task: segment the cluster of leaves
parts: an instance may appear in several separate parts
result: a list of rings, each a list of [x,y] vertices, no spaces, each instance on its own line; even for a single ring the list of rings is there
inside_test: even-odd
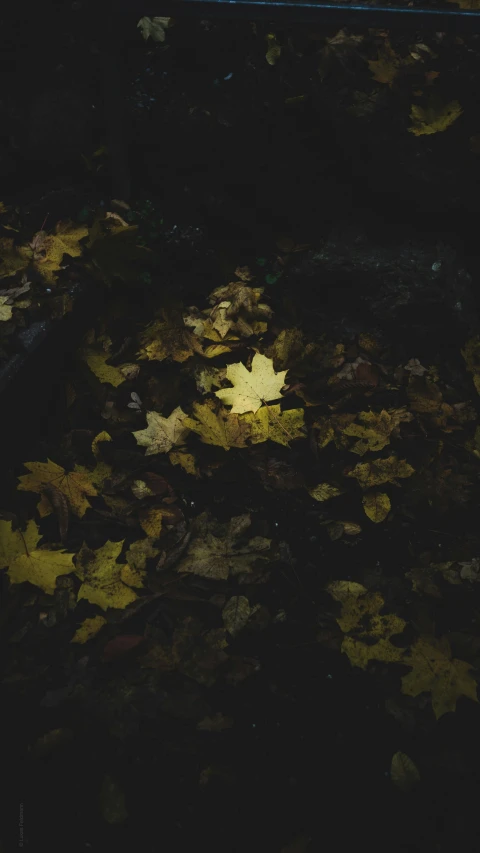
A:
[[[235,590],[239,583],[250,591],[269,579],[279,542],[261,532],[250,536],[252,518],[249,511],[219,523],[206,510],[188,522],[167,474],[179,466],[185,476],[205,480],[228,463],[228,451],[234,447],[259,474],[266,488],[301,489],[306,498],[330,506],[347,494],[362,507],[368,525],[391,523],[409,509],[398,494],[402,481],[413,481],[416,500],[429,502],[428,475],[441,476],[447,503],[463,500],[458,482],[442,461],[443,441],[468,429],[477,420],[473,406],[440,380],[435,367],[425,368],[413,357],[405,366],[391,366],[387,352],[375,335],[362,334],[355,345],[323,340],[305,341],[301,329],[284,327],[272,333],[273,313],[249,268],[237,268],[234,281],[211,292],[206,308],[187,307],[182,314],[164,309],[114,358],[112,338],[93,329],[86,337],[81,353],[86,377],[99,403],[98,414],[111,425],[95,435],[88,452],[91,460],[67,470],[53,460],[25,462],[28,473],[19,477],[19,491],[38,493],[37,515],[23,528],[11,520],[0,521],[0,567],[7,570],[11,584],[28,582],[48,595],[57,596],[61,577],[70,576],[71,610],[88,601],[89,612],[70,637],[75,644],[88,642],[111,623],[118,611],[132,612],[159,594],[174,596],[190,576],[220,585],[223,628],[209,629],[187,616],[168,641],[150,643],[143,664],[163,672],[177,669],[205,684],[213,683],[216,669],[228,659],[228,637],[233,638],[253,620],[265,620],[265,613],[250,597]],[[405,629],[406,621],[393,613],[382,615],[385,602],[380,593],[354,582],[334,580],[325,587],[343,607],[337,622],[344,636],[341,646],[353,665],[366,669],[372,659],[413,668],[402,680],[402,691],[411,696],[430,691],[436,717],[454,709],[459,695],[477,698],[470,663],[452,658],[448,639],[422,635],[403,645],[391,641]],[[309,436],[320,469],[328,470],[328,479],[309,483],[291,465],[269,457],[269,448],[278,445],[287,453]],[[78,536],[69,530],[94,512],[126,529],[125,537],[92,547],[85,540],[79,549],[68,547]],[[361,535],[364,525],[333,510],[322,523],[331,541]],[[408,437],[439,433],[437,450],[413,466],[402,451]],[[407,572],[416,594],[440,594],[434,581],[437,564]],[[452,561],[440,570],[450,583],[477,582],[476,555],[456,571]],[[117,470],[114,459],[134,443],[145,450],[132,470]],[[462,354],[477,387],[479,340],[469,340]],[[42,544],[41,520],[54,513],[58,523],[59,541]],[[187,398],[174,398],[186,369],[194,382]],[[107,642],[103,653],[112,656],[133,646],[121,633],[113,649]],[[478,457],[477,430],[465,440],[465,456]],[[178,376],[166,384],[161,379],[167,366]],[[267,458],[255,455],[261,443],[267,448]],[[199,451],[202,446],[215,449],[215,458]],[[345,466],[345,453],[361,459]],[[462,488],[469,490],[469,477],[463,474]],[[72,389],[70,405],[75,406],[76,390]],[[142,418],[147,426],[131,429]],[[363,398],[357,411],[351,402]]]
[[[73,310],[79,277],[75,264],[82,261],[83,279],[87,275],[107,283],[117,278],[127,281],[136,280],[142,267],[149,268],[155,265],[155,253],[141,245],[138,225],[128,223],[115,212],[92,212],[90,225],[69,220],[59,221],[50,231],[43,229],[26,238],[20,211],[0,205],[0,222],[3,234],[0,238],[0,277],[2,284],[0,291],[0,359],[7,359],[10,354],[9,342],[16,331],[23,329],[39,319],[59,319]]]

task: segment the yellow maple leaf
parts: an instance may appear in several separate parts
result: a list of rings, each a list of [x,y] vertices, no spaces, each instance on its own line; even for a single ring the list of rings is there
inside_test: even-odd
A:
[[[125,566],[116,562],[125,541],[113,542],[109,540],[102,546],[94,551],[90,550],[84,543],[76,559],[76,573],[82,582],[77,599],[85,599],[105,610],[109,607],[123,609],[138,597],[124,580],[128,580],[128,573],[124,574]]]
[[[446,104],[436,103],[432,102],[425,108],[418,105],[412,105],[410,115],[412,122],[412,126],[408,128],[409,132],[417,135],[426,135],[444,131],[450,127],[457,118],[462,114],[463,110],[458,101],[454,100]]]
[[[219,411],[215,411],[213,401],[208,401],[203,404],[193,403],[193,417],[186,417],[183,425],[199,435],[204,443],[223,447],[226,451],[232,447],[246,447],[250,432],[250,425],[238,415],[233,413],[222,407]]]
[[[12,521],[0,520],[0,569],[8,568],[8,574],[12,584],[28,581],[51,595],[55,592],[57,576],[68,574],[74,571],[73,559],[74,555],[61,550],[36,549],[41,536],[33,519],[28,522],[26,531],[12,531]]]
[[[380,485],[389,482],[394,482],[396,478],[406,478],[411,476],[416,470],[404,460],[399,460],[393,455],[384,459],[376,459],[369,462],[362,463],[358,463],[351,471],[347,472],[346,476],[357,479],[361,487],[365,489],[371,486]]]
[[[148,427],[143,430],[134,431],[133,433],[138,445],[147,447],[145,455],[153,455],[159,453],[168,453],[175,445],[182,445],[190,429],[184,424],[188,417],[179,406],[166,418],[156,412],[147,412],[146,416]]]
[[[266,403],[273,401],[281,397],[281,390],[285,383],[286,370],[275,373],[273,366],[273,361],[260,353],[256,353],[253,358],[250,372],[241,362],[228,365],[225,377],[232,383],[233,387],[219,390],[214,393],[226,405],[232,406],[231,413],[257,412],[260,407]]]
[[[83,359],[100,382],[109,384],[116,387],[126,381],[126,377],[121,371],[119,367],[107,364],[107,360],[110,358],[110,354],[102,350],[97,350],[94,348],[86,348],[81,355]]]
[[[452,658],[450,646],[447,638],[438,639],[433,637],[420,637],[411,648],[409,655],[405,656],[403,663],[412,667],[412,671],[402,678],[402,693],[411,696],[417,696],[425,691],[431,693],[433,710],[437,719],[447,712],[455,712],[458,698],[465,696],[478,703],[476,682],[470,673],[472,665],[464,661]]]
[[[358,437],[359,441],[349,448],[350,452],[363,455],[368,451],[377,452],[383,449],[390,441],[391,434],[398,426],[400,420],[409,421],[413,420],[413,414],[401,410],[383,411],[378,413],[371,411],[358,413],[357,418],[360,423],[348,423],[342,430],[343,434],[350,437]]]
[[[369,519],[375,523],[383,522],[389,513],[391,508],[391,503],[387,494],[373,490],[364,495],[362,502],[365,513]]]
[[[365,669],[371,659],[389,662],[402,662],[406,650],[392,644],[390,640],[392,636],[403,632],[406,622],[394,614],[381,615],[380,611],[384,608],[385,602],[380,593],[370,593],[359,583],[347,581],[337,581],[329,584],[326,589],[336,600],[342,602],[342,611],[337,621],[343,633],[348,634],[354,633],[355,636],[345,636],[342,645],[342,652],[347,654],[352,665]],[[374,639],[375,643],[371,645],[362,640]]]
[[[84,515],[90,504],[86,496],[97,496],[97,491],[91,480],[90,472],[86,468],[76,465],[71,473],[67,471],[49,459],[45,462],[27,462],[23,464],[31,473],[19,477],[18,490],[32,491],[41,494],[47,486],[55,487],[66,497],[73,512],[80,517]],[[42,518],[52,512],[52,507],[49,501],[42,498],[37,507]]]
[[[282,329],[271,346],[267,349],[266,354],[273,359],[275,369],[288,369],[296,359],[300,357],[304,349],[303,338],[303,332],[298,328],[293,328],[289,329]]]
[[[245,413],[241,418],[250,423],[251,431],[250,439],[253,444],[271,440],[288,447],[291,440],[305,437],[304,416],[304,410],[300,408],[289,409],[282,412],[280,404],[271,404],[263,406],[254,413],[250,412]]]
[[[34,264],[47,283],[54,283],[56,275],[61,267],[63,256],[67,254],[73,257],[79,257],[83,250],[79,242],[88,235],[88,228],[83,225],[77,225],[71,222],[58,222],[53,235],[46,235],[40,240],[41,246],[40,251],[33,250]]]
[[[77,630],[70,642],[75,643],[84,644],[96,635],[107,622],[105,618],[99,615],[98,616],[86,618]]]

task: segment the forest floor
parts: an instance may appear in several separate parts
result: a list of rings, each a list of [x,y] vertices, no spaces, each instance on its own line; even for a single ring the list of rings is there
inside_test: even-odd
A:
[[[1,394],[5,433],[0,490],[2,765],[9,792],[2,810],[1,853],[16,849],[187,851],[200,843],[223,853],[307,853],[368,843],[370,849],[440,853],[478,850],[480,618],[479,464],[480,363],[476,243],[479,200],[478,40],[435,33],[313,32],[304,26],[278,30],[248,23],[176,22],[159,42],[130,42],[126,48],[133,189],[128,204],[111,203],[101,125],[91,124],[91,149],[71,153],[74,160],[45,167],[25,144],[3,154],[19,180],[0,210],[3,274],[0,301],[0,366],[8,372],[44,322],[49,332]],[[78,85],[66,57],[58,87],[58,62],[45,72],[50,92]],[[44,118],[30,134],[46,150],[52,123]],[[95,91],[96,69],[93,59],[87,85]]]

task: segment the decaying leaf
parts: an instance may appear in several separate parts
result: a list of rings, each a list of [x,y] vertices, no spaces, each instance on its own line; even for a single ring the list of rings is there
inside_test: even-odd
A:
[[[313,488],[308,490],[310,495],[316,500],[322,502],[329,500],[334,497],[342,495],[343,491],[337,487],[332,485],[328,483],[321,483]]]
[[[92,482],[91,473],[86,468],[76,465],[72,472],[68,472],[49,459],[45,462],[27,462],[23,464],[31,473],[19,477],[18,490],[32,491],[41,494],[50,487],[60,491],[66,498],[71,509],[77,516],[82,517],[90,506],[87,496],[97,496],[97,491]],[[37,507],[41,517],[48,515],[52,512],[52,505],[48,499],[42,499]]]
[[[55,284],[57,274],[61,268],[63,257],[66,253],[72,257],[77,257],[81,255],[83,250],[79,243],[88,235],[88,228],[82,225],[77,225],[69,221],[58,221],[53,234],[42,231],[37,232],[28,244],[21,246],[15,246],[12,238],[1,238],[0,243],[0,256],[2,263],[0,277],[9,276],[28,266],[34,268],[42,277],[47,285]]]
[[[164,42],[166,37],[165,31],[173,24],[172,18],[159,16],[149,17],[144,16],[139,21],[136,28],[139,28],[144,39],[146,41],[151,37],[154,42]]]
[[[184,426],[201,436],[204,443],[223,447],[226,451],[232,447],[246,447],[250,432],[250,425],[241,416],[223,408],[216,411],[213,401],[207,401],[203,404],[193,403],[193,417],[185,417]]]
[[[190,358],[195,352],[201,354],[203,352],[201,344],[196,335],[185,326],[181,317],[173,315],[165,315],[162,319],[156,320],[148,326],[140,336],[140,342],[141,346],[138,354],[139,358],[151,361],[162,361],[169,358],[181,363]]]
[[[384,410],[378,413],[372,411],[366,412],[361,412],[356,416],[359,423],[352,422],[347,424],[343,429],[343,435],[351,437],[358,437],[358,441],[349,447],[350,451],[361,456],[370,451],[380,451],[389,443],[392,433],[397,437],[399,423],[413,420],[413,415],[404,409],[393,410],[388,411]]]
[[[404,664],[412,667],[412,671],[402,678],[402,692],[407,695],[415,697],[424,692],[431,693],[433,711],[437,720],[446,713],[455,711],[457,701],[461,696],[465,696],[478,703],[476,682],[470,672],[474,667],[462,660],[452,659],[451,649],[447,638],[420,637],[403,660]]]
[[[123,609],[137,598],[137,594],[129,587],[130,574],[124,565],[117,563],[117,559],[123,547],[123,540],[116,542],[108,541],[101,547],[93,551],[84,544],[76,557],[76,573],[82,582],[78,595],[78,601],[84,598],[106,610],[110,607]]]
[[[74,571],[73,559],[74,555],[63,550],[49,550],[37,547],[41,537],[35,522],[32,518],[28,523],[25,531],[13,530],[11,521],[0,520],[0,569],[8,569],[7,573],[12,584],[22,583],[28,581],[49,594],[54,594],[57,578],[62,575],[68,574]]]
[[[393,783],[401,790],[406,793],[414,789],[418,784],[420,780],[420,775],[418,769],[415,764],[409,756],[402,752],[398,752],[393,755],[391,763],[390,774]]]
[[[273,360],[274,368],[276,370],[291,368],[296,359],[301,356],[304,348],[303,341],[303,334],[301,330],[296,327],[291,329],[284,329],[280,332],[272,345],[267,350],[265,354]]]
[[[179,465],[189,474],[196,477],[201,476],[193,454],[182,451],[170,451],[169,455],[169,459],[172,465]]]
[[[391,508],[391,504],[390,499],[387,494],[373,490],[366,493],[362,498],[362,502],[365,513],[369,519],[375,523],[383,522],[389,513]]]
[[[414,472],[414,468],[404,460],[399,460],[393,455],[384,459],[376,459],[369,462],[361,463],[357,464],[353,470],[347,472],[345,476],[354,478],[358,480],[360,486],[364,489],[377,485],[381,485],[390,482],[394,482],[398,478],[409,478]]]
[[[128,585],[142,587],[143,583],[144,571],[146,567],[147,560],[158,556],[160,549],[154,546],[151,539],[147,537],[132,543],[126,553],[125,556],[132,573],[128,580]],[[125,571],[123,577],[125,580]]]
[[[379,50],[377,60],[369,60],[368,65],[375,81],[391,86],[400,69],[402,64],[402,60],[394,51],[389,40],[386,39]]]
[[[255,612],[255,608],[251,608],[248,599],[244,596],[232,596],[225,605],[222,612],[222,617],[224,625],[229,634],[234,637],[246,626],[253,612]]]
[[[418,105],[412,105],[410,115],[412,122],[412,126],[407,129],[416,136],[442,132],[449,128],[458,117],[462,114],[463,110],[458,101],[455,100],[445,104],[434,102],[424,108]]]
[[[237,414],[224,408],[216,410],[214,403],[210,400],[202,404],[193,403],[194,418],[187,418],[184,423],[194,432],[198,433],[205,443],[220,446],[227,450],[232,447],[245,447],[249,444],[256,444],[270,440],[287,446],[291,440],[305,437],[303,409],[290,409],[282,412],[279,404],[263,406],[254,413]]]
[[[212,579],[225,580],[229,577],[251,572],[256,559],[266,560],[265,552],[270,548],[271,540],[257,535],[243,544],[238,541],[251,524],[250,515],[246,514],[232,518],[227,525],[209,521],[207,513],[203,513],[196,520],[195,532],[186,553],[176,568],[178,573],[192,573]]]
[[[190,429],[184,425],[188,417],[179,406],[166,418],[156,412],[147,412],[146,417],[148,425],[146,429],[133,432],[138,444],[146,447],[146,456],[153,455],[159,453],[166,453],[171,450],[174,446],[183,444],[185,439]]]
[[[406,622],[394,614],[379,615],[386,603],[380,593],[370,593],[359,583],[347,581],[334,581],[327,586],[328,592],[338,601],[342,603],[342,611],[337,621],[343,633],[347,635],[343,639],[342,650],[349,658],[352,665],[365,669],[371,659],[389,662],[402,662],[406,650],[391,644],[391,637],[403,632]],[[372,646],[363,641],[376,640]]]

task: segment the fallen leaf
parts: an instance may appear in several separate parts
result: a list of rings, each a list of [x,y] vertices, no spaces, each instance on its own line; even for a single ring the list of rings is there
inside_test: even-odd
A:
[[[337,622],[345,636],[342,643],[342,652],[347,654],[352,665],[365,669],[371,659],[389,662],[402,662],[406,650],[393,645],[390,641],[391,636],[403,633],[406,622],[394,614],[381,615],[380,611],[385,607],[385,601],[379,592],[370,593],[359,583],[347,581],[335,581],[327,585],[327,591],[338,601],[342,602],[342,610]],[[375,640],[374,644],[368,644],[362,640]]]
[[[391,86],[401,67],[402,61],[400,57],[396,54],[391,45],[389,40],[386,38],[378,53],[377,60],[369,60],[368,65],[375,81]]]
[[[330,484],[326,483],[321,483],[313,488],[308,490],[310,495],[316,500],[322,502],[329,500],[334,497],[339,496],[343,494],[342,490]]]
[[[222,407],[216,411],[213,401],[207,401],[203,404],[193,403],[193,417],[185,417],[184,426],[199,435],[204,443],[219,446],[227,450],[233,447],[247,447],[247,440],[250,436],[250,425],[238,415]]]
[[[153,41],[163,43],[166,37],[165,31],[174,24],[171,17],[158,16],[150,17],[143,16],[139,21],[137,25],[145,41],[151,37]]]
[[[97,351],[91,348],[88,348],[83,351],[82,357],[90,369],[101,383],[105,383],[117,387],[121,384],[126,381],[126,377],[118,367],[107,364],[110,354],[102,351]]]
[[[345,476],[357,479],[361,487],[365,489],[377,485],[381,485],[388,482],[395,482],[395,478],[408,478],[415,472],[414,468],[404,460],[399,460],[393,455],[384,459],[375,459],[370,462],[358,463],[353,470],[347,472]]]
[[[275,65],[281,55],[281,46],[277,43],[275,34],[271,33],[266,35],[267,47],[266,59],[269,65]]]
[[[174,361],[182,363],[191,357],[195,353],[202,354],[203,350],[200,342],[194,333],[189,330],[184,324],[182,318],[174,315],[165,315],[163,319],[156,320],[148,326],[140,336],[140,342],[141,346],[138,355],[140,359],[153,361],[162,361],[171,357]]]
[[[343,430],[343,435],[351,437],[358,437],[358,441],[349,447],[350,452],[363,456],[367,451],[377,452],[383,449],[390,441],[391,433],[396,434],[398,425],[402,421],[412,421],[413,415],[403,409],[389,411],[383,410],[379,413],[371,411],[367,412],[359,412],[356,417],[359,423],[352,422],[346,425]]]
[[[11,521],[0,520],[0,569],[8,568],[7,573],[12,584],[22,583],[28,581],[52,596],[55,591],[57,578],[62,575],[69,574],[74,571],[73,559],[74,555],[63,550],[36,549],[41,537],[35,522],[32,518],[28,523],[25,531],[13,530]]]
[[[12,305],[8,304],[9,300],[7,296],[0,296],[0,321],[8,321],[13,317],[13,312]]]
[[[40,494],[44,492],[45,488],[50,486],[60,491],[66,498],[72,511],[80,517],[84,517],[86,510],[91,506],[86,496],[97,496],[97,491],[92,482],[91,474],[86,468],[76,465],[72,472],[67,472],[48,458],[46,462],[27,462],[23,464],[31,473],[19,477],[18,490],[32,491]],[[37,507],[42,518],[52,512],[52,506],[48,500],[42,499]]]
[[[455,711],[457,701],[461,696],[465,696],[478,703],[476,682],[470,672],[474,667],[464,661],[452,658],[450,646],[447,638],[420,637],[403,660],[404,664],[412,667],[412,672],[402,678],[402,693],[415,697],[424,692],[431,693],[433,710],[437,720],[446,713]]]
[[[132,575],[129,585],[143,587],[142,574],[146,567],[147,560],[154,558],[159,555],[159,549],[153,545],[152,541],[149,537],[135,541],[131,544],[125,555],[129,567],[136,576]],[[139,582],[136,584],[133,582],[135,579]]]
[[[153,455],[159,453],[166,453],[171,450],[174,446],[183,444],[189,430],[184,423],[188,416],[182,410],[179,406],[166,418],[156,412],[147,412],[146,417],[148,425],[146,429],[132,432],[138,444],[146,447],[146,456]]]
[[[194,457],[191,453],[180,451],[170,451],[169,455],[169,459],[172,465],[179,465],[189,474],[193,476],[199,477],[200,473]]]
[[[463,110],[458,101],[455,100],[443,105],[439,103],[431,104],[425,108],[418,105],[411,105],[410,117],[412,120],[412,126],[407,129],[416,136],[431,134],[444,131],[450,127],[457,118],[462,114]]]
[[[232,413],[256,412],[264,404],[281,398],[281,390],[285,383],[286,370],[275,373],[272,360],[257,352],[252,361],[251,372],[240,362],[228,365],[225,377],[232,383],[233,387],[219,390],[214,393],[226,405],[232,406]]]
[[[87,642],[95,636],[107,622],[105,618],[99,615],[98,616],[86,618],[77,630],[70,642],[83,644]]]
[[[420,780],[420,775],[417,767],[409,756],[402,752],[398,752],[393,755],[391,763],[390,774],[392,781],[398,788],[404,792],[408,792],[414,789],[418,784]]]
[[[222,617],[224,625],[229,634],[234,637],[246,626],[253,611],[246,596],[232,596],[225,605],[222,612]]]
[[[362,499],[362,502],[365,513],[369,519],[375,523],[383,522],[389,513],[391,508],[391,503],[387,494],[376,491],[371,491],[366,493]]]
[[[98,549],[91,551],[84,543],[76,559],[76,574],[82,582],[77,598],[78,601],[85,599],[106,611],[108,607],[123,609],[129,604],[137,599],[137,595],[122,579],[122,571],[126,567],[116,561],[122,549],[124,540],[117,542],[108,541]]]
[[[206,512],[196,519],[197,526],[201,531],[201,535],[192,536],[186,553],[176,568],[178,573],[192,573],[208,578],[226,580],[230,575],[234,576],[252,571],[253,564],[257,559],[266,560],[264,553],[271,547],[271,540],[260,536],[254,537],[244,544],[237,543],[237,541],[249,527],[251,523],[249,513],[232,518],[227,524],[220,524],[209,521]],[[212,528],[216,533],[211,532]]]

